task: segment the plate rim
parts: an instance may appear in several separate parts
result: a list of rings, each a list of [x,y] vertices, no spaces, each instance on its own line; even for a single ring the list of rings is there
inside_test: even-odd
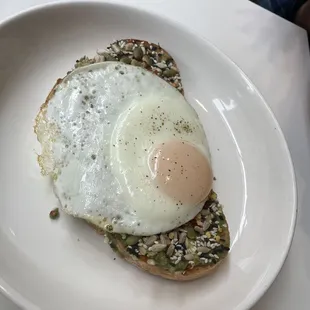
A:
[[[70,6],[83,5],[81,6],[94,5],[107,6],[125,9],[125,10],[142,12],[151,17],[155,17],[164,22],[175,26],[182,31],[200,39],[220,57],[222,58],[225,63],[238,72],[239,76],[244,80],[246,84],[250,85],[263,104],[264,108],[271,118],[272,121],[277,127],[279,141],[282,146],[288,161],[288,171],[291,175],[292,189],[292,206],[293,213],[291,217],[290,226],[288,232],[288,237],[285,250],[281,253],[276,266],[269,277],[257,290],[250,300],[246,299],[238,305],[238,310],[244,310],[252,308],[262,297],[267,291],[275,280],[280,272],[286,260],[290,250],[294,236],[297,221],[298,207],[298,191],[295,171],[290,150],[281,127],[272,110],[262,94],[249,77],[229,56],[201,34],[194,30],[190,25],[186,25],[172,18],[166,16],[162,16],[153,10],[139,7],[133,3],[128,3],[118,0],[114,1],[108,0],[61,0],[55,3],[55,1],[43,4],[35,5],[10,15],[4,19],[0,21],[0,32],[5,26],[33,13],[40,14],[40,11],[48,10],[54,8],[60,8]],[[38,310],[40,309],[21,294],[21,293],[15,290],[2,279],[0,273],[0,293],[13,302],[17,306],[22,307],[26,310]]]

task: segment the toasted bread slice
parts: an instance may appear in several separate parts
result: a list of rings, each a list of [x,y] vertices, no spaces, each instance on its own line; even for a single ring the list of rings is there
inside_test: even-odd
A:
[[[171,232],[145,237],[140,237],[103,231],[92,224],[99,234],[104,234],[109,240],[110,247],[128,262],[147,272],[167,279],[181,281],[193,280],[211,273],[219,266],[228,255],[230,243],[230,238],[228,225],[221,206],[217,200],[216,194],[212,192],[202,211],[192,220]],[[84,57],[76,61],[75,68],[105,61],[119,61],[143,67],[164,79],[183,94],[183,89],[179,71],[176,63],[170,54],[158,45],[141,40],[129,39],[114,41],[104,52],[100,52],[93,58]],[[41,107],[34,126],[35,133],[38,133],[38,125],[46,112],[48,103],[55,93],[55,88],[63,80],[59,78]],[[43,174],[50,174],[41,163],[42,154],[37,157]],[[140,50],[135,52],[136,48]],[[143,54],[141,58],[141,50]]]
[[[230,236],[227,222],[222,210],[222,207],[216,199],[216,194],[212,192],[202,211],[191,221],[183,225],[171,232],[145,237],[141,237],[122,234],[111,233],[98,229],[97,232],[106,236],[111,247],[115,251],[128,262],[143,270],[155,275],[171,280],[182,281],[193,280],[210,274],[215,271],[228,255],[230,243]]]

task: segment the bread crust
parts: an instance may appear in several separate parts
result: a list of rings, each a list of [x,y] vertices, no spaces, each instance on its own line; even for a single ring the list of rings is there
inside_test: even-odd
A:
[[[228,251],[225,255],[220,261],[215,264],[211,266],[208,265],[204,266],[196,266],[191,269],[187,269],[185,272],[178,271],[173,273],[159,266],[150,265],[146,261],[137,259],[133,259],[132,255],[130,255],[123,244],[120,240],[120,238],[116,237],[116,234],[109,234],[109,239],[113,246],[113,250],[119,254],[119,256],[126,260],[129,263],[137,267],[142,270],[147,272],[153,275],[162,277],[169,280],[180,281],[191,281],[205,276],[210,275],[217,270],[220,265],[224,262],[228,255]],[[227,228],[224,233],[225,244],[228,246],[230,245],[230,238],[229,229]],[[89,224],[100,234],[106,235],[106,232],[98,228],[92,224]]]

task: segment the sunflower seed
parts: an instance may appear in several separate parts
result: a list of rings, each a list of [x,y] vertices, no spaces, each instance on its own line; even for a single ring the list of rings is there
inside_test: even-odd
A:
[[[143,61],[149,65],[150,67],[152,64],[151,58],[147,55],[144,55],[142,58],[142,62]]]
[[[157,236],[155,235],[151,235],[153,236],[148,237],[146,241],[145,240],[145,245],[149,246],[153,245],[156,240],[157,240]]]
[[[125,51],[132,51],[133,49],[134,44],[132,43],[127,43],[127,45],[126,43],[124,47]]]
[[[194,259],[194,255],[192,254],[187,254],[184,256],[185,260],[190,261],[192,261]]]
[[[162,70],[160,68],[154,67],[153,66],[152,70],[160,74],[161,75],[162,74]]]
[[[174,232],[174,240],[176,240],[177,242],[178,238],[178,232],[176,229]]]
[[[141,49],[144,55],[146,52],[146,50],[144,46],[141,46]]]
[[[167,65],[161,62],[159,62],[155,65],[158,67],[162,69],[163,69],[167,68]]]
[[[211,250],[207,247],[198,247],[197,250],[197,252],[205,253],[209,253]]]
[[[150,251],[157,253],[162,251],[168,246],[164,244],[156,244],[149,248]]]
[[[202,235],[203,233],[204,235],[204,232],[202,228],[198,226],[195,226],[194,229],[196,231]]]
[[[209,228],[211,224],[209,220],[207,222],[206,220],[203,224],[203,228],[202,226],[203,231],[205,231]]]
[[[204,216],[208,216],[210,213],[209,209],[203,209],[201,212],[202,215]]]
[[[168,257],[171,257],[175,249],[175,247],[172,243],[168,248],[166,253]]]
[[[169,246],[171,242],[171,241],[168,236],[167,234],[163,234],[164,239],[165,237],[166,243],[168,246]]]
[[[96,58],[94,58],[96,63],[103,62],[105,61],[105,57],[103,55],[99,55],[99,54],[94,57]]]
[[[185,245],[186,249],[189,249],[190,245],[190,242],[188,238],[186,236]]]
[[[148,259],[147,262],[147,264],[155,266],[153,265],[155,265],[155,261],[152,259]]]
[[[199,220],[196,221],[196,222],[198,226],[202,227],[203,225],[203,223]]]
[[[139,249],[140,254],[144,256],[145,255],[147,254],[147,250],[145,248],[141,247]]]
[[[186,234],[187,233],[183,232],[179,235],[179,243],[184,243],[186,239]]]
[[[96,51],[97,55],[103,56],[107,51],[105,50],[98,50]]]
[[[162,233],[160,236],[160,242],[163,244],[167,245],[167,241],[164,235]]]
[[[123,48],[124,48],[125,44],[126,44],[125,41],[120,41],[119,44],[120,47]]]
[[[117,43],[115,43],[111,45],[112,50],[116,53],[118,54],[121,50]]]

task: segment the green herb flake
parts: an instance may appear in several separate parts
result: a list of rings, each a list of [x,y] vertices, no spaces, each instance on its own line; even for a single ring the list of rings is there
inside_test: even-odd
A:
[[[51,210],[49,214],[50,219],[54,220],[58,218],[59,218],[60,213],[59,212],[59,208],[54,208],[56,209]]]

